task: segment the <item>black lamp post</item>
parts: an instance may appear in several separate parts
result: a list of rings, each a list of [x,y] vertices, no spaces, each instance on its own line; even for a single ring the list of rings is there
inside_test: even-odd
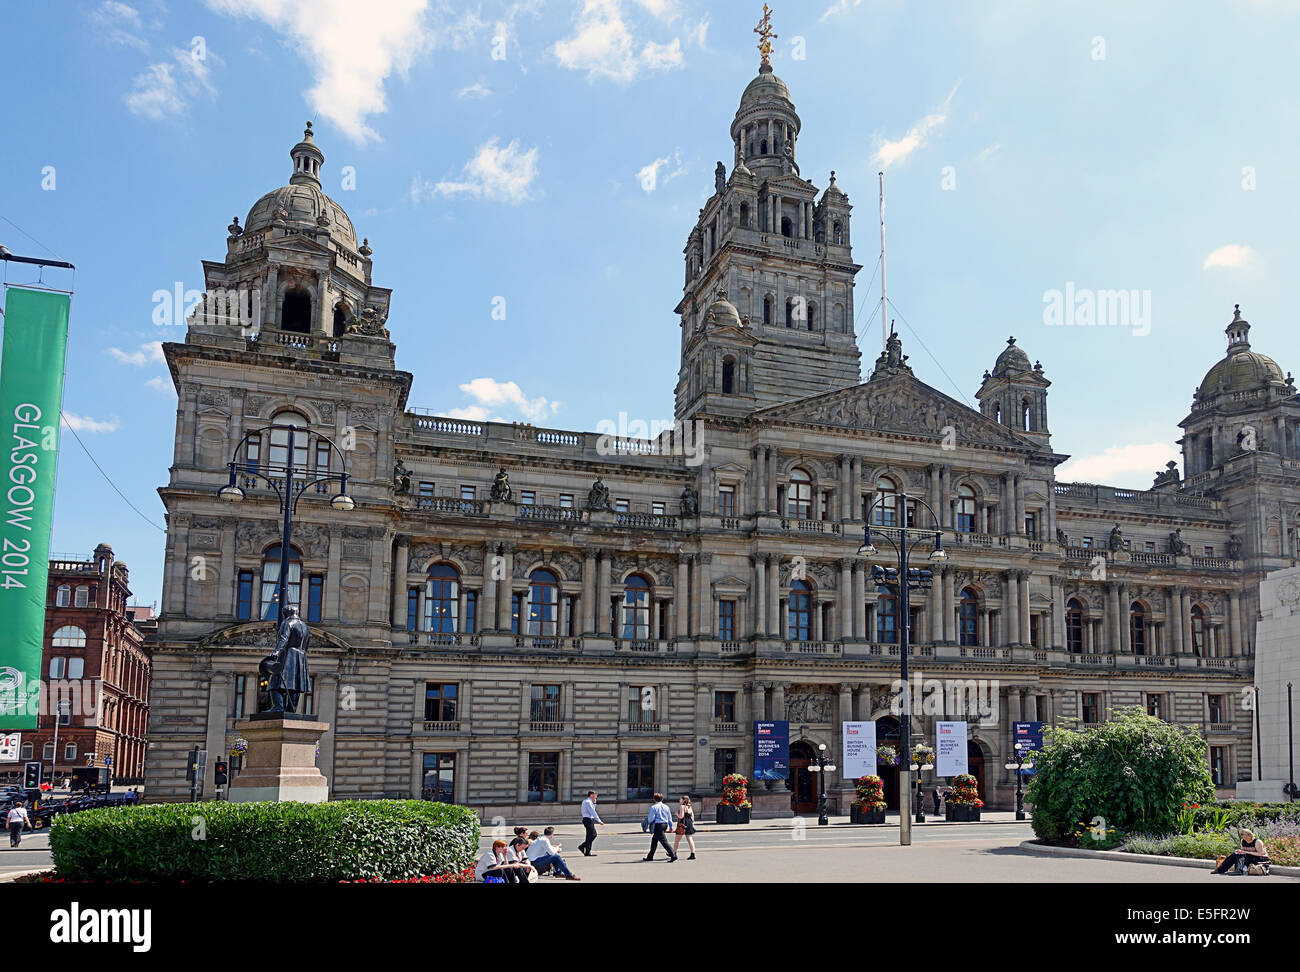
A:
[[[272,424],[249,432],[240,441],[229,464],[229,483],[218,491],[219,499],[231,503],[242,503],[246,498],[245,490],[236,481],[242,475],[245,485],[251,485],[255,479],[261,479],[276,492],[282,516],[280,552],[281,556],[277,590],[277,624],[282,621],[286,598],[293,514],[301,497],[308,489],[336,482],[340,491],[330,499],[330,507],[344,513],[355,508],[355,501],[347,492],[348,473],[341,471],[337,472],[316,470],[316,479],[308,468],[295,468],[295,441],[299,428],[295,425]],[[247,460],[246,445],[250,438],[269,431],[286,431],[286,457],[283,466]],[[327,436],[318,435],[318,439],[328,445],[331,457],[337,452],[341,466],[346,466],[342,450]]]
[[[1022,770],[1027,767],[1032,767],[1033,751],[1026,752],[1022,742],[1016,742],[1014,746],[1014,762],[1005,763],[1005,769],[1016,771],[1016,803],[1015,820],[1022,821],[1026,819],[1026,814],[1023,803],[1023,775]]]
[[[894,499],[901,524],[905,524],[908,503],[913,502],[928,511],[935,524],[933,529],[924,530],[904,525],[894,527],[882,533],[894,548],[898,562],[898,568],[872,567],[873,582],[896,594],[899,603],[900,663],[903,696],[901,710],[901,742],[907,749],[905,760],[900,763],[900,845],[911,845],[911,817],[902,806],[903,795],[911,793],[911,752],[910,697],[908,668],[910,644],[910,591],[915,590],[928,590],[932,582],[932,571],[909,567],[909,558],[915,548],[932,536],[934,542],[928,559],[935,563],[946,561],[946,553],[942,545],[940,519],[931,507],[922,500],[899,492]],[[864,540],[858,551],[860,556],[872,558],[879,553],[872,541],[871,514],[887,497],[879,494],[865,513]],[[897,541],[891,533],[897,533]]]
[[[922,787],[921,772],[934,769],[933,763],[924,763],[910,762],[910,769],[917,774],[915,792],[915,823],[925,823],[924,802],[924,796]],[[912,749],[914,755],[918,747]]]
[[[836,771],[837,767],[827,762],[826,755],[826,746],[823,742],[818,748],[817,755],[817,766],[809,766],[809,771],[817,773],[819,790],[818,803],[818,826],[826,826],[829,822],[828,817],[825,784],[825,773]]]

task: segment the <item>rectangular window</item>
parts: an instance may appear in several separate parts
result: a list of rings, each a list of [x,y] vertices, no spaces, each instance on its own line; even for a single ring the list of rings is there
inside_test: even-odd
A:
[[[561,493],[559,496],[559,507],[565,509],[572,509],[574,505],[574,498],[573,494]]]
[[[408,588],[407,607],[407,622],[406,626],[408,631],[416,631],[418,627],[419,588]]]
[[[1214,550],[1213,546],[1204,546],[1204,556],[1211,559],[1214,555]]]
[[[721,789],[723,778],[736,772],[736,749],[716,749],[714,755],[714,787]]]
[[[453,802],[456,753],[424,753],[422,761],[423,778],[421,795],[422,799],[437,802]]]
[[[43,760],[54,760],[55,744],[52,742],[46,742],[43,747]]]
[[[235,680],[234,693],[232,701],[232,716],[236,719],[240,719],[244,717],[245,710],[246,680],[247,676],[243,675],[236,675]]]
[[[472,634],[476,633],[477,617],[477,592],[469,591],[466,594],[465,625],[465,633]]]
[[[259,469],[260,463],[260,451],[261,439],[260,435],[256,435],[249,438],[246,444],[246,451],[245,458],[248,465],[255,471]]]
[[[531,685],[530,714],[530,721],[535,722],[556,723],[560,721],[561,686],[557,684]]]
[[[457,722],[457,706],[458,684],[452,683],[426,682],[425,705],[424,720],[432,722]]]
[[[653,723],[657,721],[657,690],[652,686],[631,686],[627,687],[627,722],[635,724]]]
[[[666,512],[665,502],[657,501],[652,503],[652,514],[658,516],[663,516]]]
[[[736,602],[732,600],[719,600],[718,605],[718,638],[723,641],[735,641],[735,614]]]
[[[1209,716],[1209,722],[1212,724],[1219,724],[1226,721],[1223,717],[1224,707],[1222,703],[1222,696],[1218,695],[1210,695],[1207,697]]]
[[[1146,541],[1144,545],[1145,552],[1151,553],[1155,552],[1155,541]]]
[[[544,752],[542,753],[530,753],[528,759],[528,783],[527,802],[555,802],[558,798],[558,774],[559,752]]]
[[[79,607],[87,607],[89,602],[89,590],[85,587],[78,587],[75,592],[74,601],[74,606]]]
[[[732,691],[715,691],[713,713],[714,720],[719,722],[732,723],[736,722],[736,693]]]
[[[720,485],[718,492],[718,512],[721,517],[734,517],[736,514],[736,491],[734,486],[730,485]]]
[[[1162,705],[1162,700],[1160,695],[1156,694],[1147,694],[1146,699],[1146,711],[1148,715],[1157,718],[1163,718]]]
[[[1025,516],[1025,532],[1028,539],[1037,540],[1037,524],[1038,518],[1036,513],[1027,513]]]
[[[529,490],[522,490],[520,493],[520,502],[524,505],[535,505],[536,497],[535,491]]]
[[[511,603],[511,627],[512,633],[517,635],[521,632],[519,622],[520,618],[521,596],[517,593],[513,593]]]
[[[630,501],[627,499],[617,499],[615,505],[615,511],[621,513],[628,513],[630,510]]]
[[[1086,724],[1094,724],[1099,722],[1099,709],[1098,694],[1094,693],[1082,693],[1082,721]]]
[[[57,703],[57,721],[60,726],[67,726],[71,724],[71,706],[72,704],[70,700],[62,700]]]
[[[631,800],[645,800],[651,798],[654,793],[655,752],[629,752],[627,762],[627,776],[626,799]]]
[[[329,444],[325,439],[318,439],[316,444],[315,457],[315,470],[317,475],[322,475],[326,474],[330,471],[331,459],[331,452]]]
[[[53,657],[50,659],[49,672],[50,679],[62,679],[66,677],[67,665],[67,659],[63,657]]]
[[[1226,747],[1210,747],[1209,757],[1212,780],[1215,786],[1222,786],[1226,785],[1227,776],[1226,771]]]
[[[243,570],[238,573],[237,596],[237,620],[250,620],[252,615],[252,604],[254,584],[254,576],[251,570]]]
[[[1042,616],[1037,614],[1030,615],[1030,636],[1031,646],[1035,648],[1040,647],[1041,640],[1040,635]]]
[[[309,575],[308,582],[307,622],[320,622],[322,617],[323,593],[323,575]]]
[[[472,485],[461,485],[460,490],[460,497],[462,501],[474,501],[476,498],[476,488]]]
[[[1083,537],[1081,543],[1082,547],[1086,549],[1092,548],[1093,544],[1093,537]]]

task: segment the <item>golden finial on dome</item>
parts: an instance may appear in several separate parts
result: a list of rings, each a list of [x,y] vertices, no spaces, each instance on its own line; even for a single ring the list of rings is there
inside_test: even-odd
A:
[[[773,50],[772,40],[780,36],[771,30],[771,10],[765,2],[763,16],[754,32],[760,35],[760,41],[758,48],[762,56],[761,66],[770,69],[770,56]]]

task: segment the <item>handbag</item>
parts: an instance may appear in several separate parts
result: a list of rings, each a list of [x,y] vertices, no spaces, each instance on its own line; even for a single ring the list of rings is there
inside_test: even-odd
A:
[[[677,824],[675,831],[676,835],[685,836],[687,833],[687,829],[685,820],[680,820]]]
[[[1260,876],[1269,876],[1269,864],[1252,863],[1247,867],[1247,875]]]

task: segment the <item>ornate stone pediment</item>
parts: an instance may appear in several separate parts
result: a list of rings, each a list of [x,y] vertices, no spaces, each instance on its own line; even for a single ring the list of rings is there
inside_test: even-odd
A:
[[[905,373],[898,372],[870,380],[862,384],[762,410],[755,414],[765,420],[929,437],[942,440],[951,427],[957,445],[974,444],[1025,450],[1037,447],[1010,430]]]

